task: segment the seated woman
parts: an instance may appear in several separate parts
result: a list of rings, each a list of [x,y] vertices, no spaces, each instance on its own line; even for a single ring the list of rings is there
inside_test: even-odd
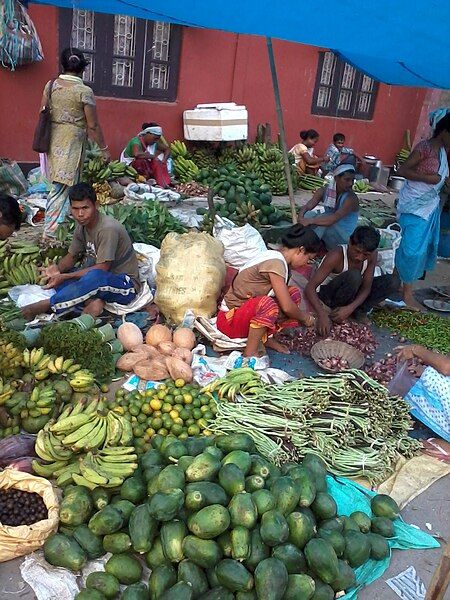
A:
[[[359,200],[352,188],[355,177],[355,169],[353,165],[347,164],[341,164],[334,172],[334,178],[332,184],[319,188],[308,203],[299,210],[298,222],[305,226],[313,226],[316,233],[326,246],[327,250],[331,250],[342,244],[347,244],[350,236],[357,226],[359,211]],[[320,202],[326,210],[322,213],[313,210]]]
[[[384,300],[394,291],[398,288],[399,282],[397,277],[389,274],[374,277],[374,273],[377,262],[377,250],[380,239],[380,234],[375,228],[367,226],[361,226],[356,228],[352,234],[348,245],[343,245],[327,253],[317,270],[305,288],[305,295],[318,316],[317,328],[320,335],[327,336],[330,331],[332,322],[340,323],[352,316],[360,321],[365,321],[369,310]]]
[[[217,328],[230,338],[247,338],[247,344],[244,353],[246,357],[257,356],[261,343],[280,352],[289,353],[286,347],[272,339],[273,335],[284,328],[297,326],[299,321],[308,327],[314,325],[314,317],[298,309],[301,299],[299,288],[288,287],[289,273],[290,268],[298,268],[308,263],[310,259],[314,258],[320,246],[320,241],[312,229],[298,225],[294,225],[286,231],[279,251],[265,251],[256,259],[250,261],[240,269],[224,298],[217,317]]]
[[[308,130],[304,130],[300,132],[301,143],[296,144],[290,151],[294,156],[297,169],[301,175],[307,174],[316,174],[323,162],[328,162],[329,158],[325,157],[319,157],[314,154],[314,147],[317,143],[319,139],[319,133],[313,129]]]
[[[421,345],[412,345],[410,346],[400,346],[395,349],[399,360],[407,361],[418,357],[426,366],[419,380],[409,391],[405,398],[411,405],[411,414],[430,428],[448,442],[450,442],[450,356],[445,356],[431,351]]]
[[[157,185],[163,188],[170,187],[171,181],[167,166],[167,162],[170,152],[168,145],[161,142],[162,134],[162,127],[155,125],[144,129],[136,136],[129,141],[122,153],[120,161],[132,166],[141,175],[147,179],[155,179]]]

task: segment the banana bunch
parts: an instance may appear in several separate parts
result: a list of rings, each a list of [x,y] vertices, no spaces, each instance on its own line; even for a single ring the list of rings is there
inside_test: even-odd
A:
[[[266,148],[266,149],[263,160],[263,162],[275,162],[279,163],[283,166],[283,156],[282,152],[278,147],[274,146]]]
[[[98,176],[101,171],[105,168],[105,162],[102,156],[100,155],[85,160],[83,167],[83,171],[82,176],[84,181],[91,183],[98,181]]]
[[[117,179],[121,177],[129,177],[136,180],[138,176],[138,172],[132,167],[123,163],[118,160],[115,160],[108,163],[108,167],[111,172],[111,179]]]
[[[200,170],[196,164],[192,160],[184,158],[183,156],[178,156],[178,158],[174,159],[174,171],[177,178],[180,182],[184,183],[195,180],[199,177]]]
[[[239,165],[244,165],[242,164],[250,163],[257,160],[258,156],[256,152],[251,145],[247,145],[237,150],[235,158]]]
[[[325,180],[320,177],[310,174],[305,174],[299,178],[299,187],[304,190],[315,191],[321,187],[326,184]]]
[[[21,367],[22,361],[22,350],[16,348],[12,342],[7,343],[4,339],[0,339],[0,376],[8,378],[12,376],[17,368]]]
[[[227,399],[230,401],[234,401],[237,395],[243,395],[250,396],[262,387],[261,378],[259,374],[249,367],[242,367],[244,368],[235,369],[231,371],[224,377],[216,379],[201,390],[202,393],[211,393],[216,392],[219,399]]]
[[[263,162],[261,165],[261,175],[264,182],[265,183],[270,186],[272,193],[276,195],[282,195],[286,193],[287,189],[287,184],[285,176],[283,162],[273,161],[275,162]]]
[[[239,171],[244,174],[253,174],[253,173],[259,176],[260,174],[260,164],[257,158],[247,162],[241,162],[238,167]]]
[[[40,279],[39,271],[36,263],[40,261],[40,247],[27,241],[12,240],[8,242],[4,241],[0,242],[0,296],[7,294],[8,287],[30,283],[32,284],[39,283]]]
[[[79,411],[79,403],[75,404],[75,408],[69,415],[59,419],[49,427],[50,432],[57,436],[64,447],[68,447],[74,452],[112,446],[127,446],[133,438],[131,424],[128,420],[112,411],[108,411],[106,415],[103,414],[103,405],[101,401],[94,401],[87,405]]]
[[[217,166],[217,162],[214,155],[203,149],[199,149],[194,151],[192,155],[192,159],[195,164],[201,169],[213,169]]]
[[[113,488],[121,486],[124,480],[133,474],[138,465],[137,460],[137,455],[133,446],[126,447],[112,447],[101,450],[95,454],[88,452],[79,462],[80,475],[74,472],[72,474],[73,481],[78,485],[82,485],[91,489],[100,486],[107,488]]]
[[[103,402],[97,399],[89,403],[81,401],[72,406],[67,406],[56,421],[51,421],[38,433],[35,446],[37,456],[48,464],[43,464],[37,460],[32,463],[33,469],[39,476],[55,478],[58,486],[63,486],[73,483],[86,486],[92,489],[100,485],[104,487],[119,487],[124,479],[130,476],[137,467],[137,457],[133,447],[128,445],[132,439],[132,425],[123,417],[110,411],[105,416],[98,411],[103,412]],[[102,449],[97,449],[102,445],[100,441],[101,435],[97,430],[100,422],[102,432],[106,426]],[[70,448],[65,440],[71,437]],[[92,427],[90,434],[87,430]],[[93,455],[92,450],[97,451]]]
[[[76,374],[78,371],[82,371],[81,365],[75,363],[74,359],[65,359],[63,356],[55,357],[52,356],[46,367],[52,375],[63,375],[63,376]]]
[[[110,200],[112,190],[110,184],[106,181],[102,183],[93,183],[93,187],[96,193],[97,199],[100,205],[108,204]]]
[[[52,413],[55,407],[57,396],[55,389],[50,385],[43,386],[35,386],[31,393],[29,399],[26,403],[26,407],[21,410],[20,415],[22,419],[29,417],[35,418]]]
[[[357,193],[365,193],[369,191],[370,187],[370,186],[367,180],[362,179],[360,180],[356,180],[353,185],[353,190]]]
[[[26,410],[26,406],[28,401],[30,397],[26,392],[22,392],[16,391],[7,399],[5,401],[4,405],[9,415],[13,417],[20,417],[22,412],[22,411]]]
[[[5,381],[0,377],[0,406],[10,399],[13,394],[15,390],[11,385],[9,382]]]
[[[406,148],[403,148],[397,153],[396,158],[397,163],[401,164],[405,162],[409,156],[411,152],[412,151]]]
[[[34,378],[38,381],[42,381],[50,376],[50,372],[48,366],[52,358],[50,355],[45,354],[44,348],[36,348],[30,349],[26,348],[23,352],[22,361],[22,366],[27,370],[33,374]]]
[[[94,374],[88,370],[84,369],[78,369],[72,376],[69,380],[69,384],[75,392],[85,392],[89,391],[95,382]]]
[[[244,223],[254,221],[258,221],[258,216],[261,211],[254,206],[249,199],[247,202],[242,202],[238,201],[236,206],[236,210],[237,216],[238,221],[242,221]]]
[[[256,154],[260,160],[264,160],[266,155],[267,147],[268,146],[264,143],[260,142],[256,142],[252,146]]]
[[[189,154],[188,150],[184,142],[179,140],[174,140],[176,141],[173,141],[170,147],[172,157],[174,161],[178,159],[179,157],[188,158]]]

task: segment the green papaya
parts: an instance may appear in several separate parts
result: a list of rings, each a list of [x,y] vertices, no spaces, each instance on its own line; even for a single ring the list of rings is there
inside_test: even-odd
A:
[[[184,581],[180,581],[170,588],[163,593],[160,597],[161,600],[193,600],[194,596],[192,586]]]
[[[112,499],[110,505],[112,506],[122,514],[124,525],[128,524],[130,516],[135,508],[135,504],[134,504],[128,500],[121,499],[119,495],[118,497]]]
[[[186,494],[185,501],[185,506],[187,510],[200,510],[200,509],[213,504],[220,504],[224,506],[227,506],[229,502],[229,497],[223,488],[216,483],[210,482],[197,482],[193,483],[189,483],[185,489]]]
[[[150,514],[148,504],[141,504],[134,509],[129,520],[128,529],[134,551],[141,554],[148,552],[152,545],[153,540],[156,535],[158,527],[158,522]]]
[[[82,486],[78,486],[62,498],[60,506],[59,519],[62,524],[72,527],[75,527],[88,521],[94,507],[92,496],[89,490]]]
[[[289,526],[283,514],[277,510],[272,510],[264,513],[261,519],[260,530],[261,538],[265,544],[272,547],[282,543],[286,542],[289,536]]]
[[[301,551],[314,535],[314,526],[308,516],[299,511],[291,513],[287,518],[288,530],[288,541],[296,546],[297,546]]]
[[[317,492],[315,499],[311,506],[311,508],[315,515],[319,520],[327,520],[336,517],[337,513],[337,506],[335,501],[331,495],[325,492]]]
[[[147,553],[145,557],[146,563],[150,569],[154,569],[159,566],[165,564],[170,564],[170,562],[165,556],[163,550],[161,540],[159,535],[154,540],[151,549]]]
[[[88,556],[75,539],[59,533],[55,533],[46,539],[43,546],[44,556],[49,564],[65,568],[75,572],[80,570],[86,562]]]
[[[236,450],[239,450],[251,453],[255,451],[255,445],[254,441],[248,434],[242,433],[233,433],[235,434],[221,435],[217,436],[215,440],[215,445],[226,454]]]
[[[94,506],[98,510],[100,510],[109,504],[110,497],[108,492],[105,488],[98,487],[91,491]]]
[[[184,492],[180,489],[173,489],[167,492],[158,492],[150,499],[149,506],[149,510],[150,516],[159,521],[169,521],[175,518],[184,505]]]
[[[176,488],[183,489],[185,484],[185,476],[183,471],[178,466],[174,465],[168,465],[161,471],[157,477],[157,485],[158,491],[162,492],[166,492],[172,489]]]
[[[288,572],[285,565],[281,560],[272,557],[264,560],[258,564],[254,572],[255,586],[257,597],[267,600],[282,600],[288,585]]]
[[[324,582],[330,584],[338,577],[338,558],[333,548],[329,542],[320,538],[313,538],[306,544],[304,552],[309,569],[319,577]]]
[[[346,591],[355,585],[356,581],[356,577],[354,572],[350,565],[346,561],[338,560],[338,566],[339,572],[337,577],[331,584],[331,586],[335,592]]]
[[[105,571],[115,576],[121,584],[128,585],[139,582],[142,575],[142,564],[133,556],[124,552],[124,554],[120,554],[112,555],[106,563],[105,566]]]
[[[290,574],[288,577],[288,582],[285,594],[282,600],[312,600],[315,591],[316,585],[313,579],[309,575],[303,574]]]
[[[93,533],[97,535],[105,535],[114,533],[122,528],[124,521],[122,514],[114,506],[108,505],[107,506],[93,515],[89,521],[88,526]]]
[[[113,554],[120,554],[128,551],[131,547],[131,541],[130,537],[127,533],[123,532],[117,532],[117,533],[105,535],[103,538],[103,548],[105,552],[109,552]]]
[[[231,524],[233,527],[242,526],[252,530],[256,524],[258,515],[257,510],[252,498],[251,494],[244,492],[234,494],[228,506],[228,510],[231,518]]]
[[[177,583],[177,573],[175,569],[172,565],[160,565],[152,570],[149,580],[149,588],[150,598],[153,600],[158,600],[164,592],[173,586]]]
[[[193,534],[202,539],[212,539],[218,536],[226,530],[230,524],[230,515],[227,509],[221,505],[212,505],[206,507],[195,513],[188,518],[188,528]]]
[[[98,536],[93,533],[86,524],[81,524],[74,529],[73,536],[78,543],[85,552],[89,560],[90,559],[94,559],[104,555],[105,553],[103,546],[101,537]]]
[[[149,591],[146,584],[141,582],[137,582],[133,584],[128,586],[123,592],[121,596],[121,600],[148,600],[149,596]]]
[[[371,507],[373,515],[377,517],[385,517],[389,519],[393,520],[399,516],[400,510],[397,504],[394,499],[387,495],[383,494],[378,494],[373,496],[371,500]]]
[[[231,537],[231,544],[232,548],[231,555],[233,559],[237,560],[242,561],[248,558],[250,553],[250,533],[249,529],[241,525],[238,525],[233,528],[230,533]]]
[[[183,545],[183,541],[187,534],[186,525],[181,521],[175,520],[161,524],[160,535],[164,556],[172,563],[178,563],[184,559]]]
[[[206,576],[203,570],[190,560],[186,559],[179,563],[178,570],[178,582],[183,581],[192,587],[193,594],[194,598],[199,598],[208,590],[209,586]]]
[[[245,490],[245,475],[237,465],[233,463],[228,463],[221,467],[218,473],[218,478],[220,485],[228,495],[232,496]]]
[[[147,490],[146,486],[142,478],[132,476],[126,479],[122,484],[120,490],[120,495],[122,499],[128,500],[134,504],[138,504],[146,498],[147,494]]]
[[[370,557],[375,560],[382,560],[390,555],[390,548],[386,538],[378,534],[373,533],[369,533],[368,536],[371,546]]]
[[[75,597],[74,600],[107,600],[105,595],[98,591],[99,590],[90,589],[84,588],[86,589],[82,589]]]
[[[239,562],[232,559],[225,559],[220,561],[216,567],[216,573],[219,583],[228,590],[232,592],[245,591],[251,590],[254,585],[254,581],[250,572]]]
[[[394,537],[394,529],[393,522],[387,517],[373,517],[371,521],[371,531],[384,537],[389,538]]]
[[[114,599],[120,593],[120,585],[118,580],[113,575],[102,571],[103,572],[91,572],[86,579],[86,588],[90,589],[94,589],[102,593],[107,599]]]
[[[350,531],[345,534],[346,547],[345,548],[344,557],[350,565],[350,566],[355,568],[360,566],[366,562],[369,559],[371,551],[371,546],[370,539],[359,531]]]
[[[222,462],[222,466],[228,464],[232,463],[237,465],[246,477],[250,469],[252,461],[250,454],[248,452],[240,450],[234,450],[229,453],[223,458]]]
[[[270,489],[277,502],[277,508],[285,517],[289,514],[294,511],[299,502],[300,496],[300,489],[295,480],[288,476],[282,476],[275,480]]]
[[[272,557],[281,560],[285,566],[289,574],[298,574],[306,572],[306,561],[303,552],[297,548],[294,544],[288,543],[282,544],[275,547],[272,552]]]
[[[274,495],[270,491],[266,489],[257,490],[252,493],[252,498],[257,510],[259,518],[267,511],[272,510],[276,508],[276,499]]]
[[[290,471],[289,475],[297,482],[300,491],[299,506],[304,507],[310,507],[316,496],[316,487],[314,478],[311,472],[306,468],[299,465]]]
[[[369,516],[365,513],[361,511],[354,511],[349,517],[355,522],[356,522],[359,528],[362,533],[368,533],[371,528],[371,520]]]
[[[263,560],[270,557],[270,548],[263,541],[258,526],[250,532],[250,552],[248,558],[243,562],[246,568],[253,572],[259,563]]]
[[[336,529],[324,529],[321,527],[317,533],[318,537],[324,539],[330,543],[333,547],[338,557],[342,556],[345,550],[346,542],[345,544],[345,539],[342,533]]]
[[[221,548],[217,542],[213,540],[204,540],[192,535],[188,535],[183,539],[182,548],[184,555],[198,566],[204,569],[208,569],[216,566],[221,559],[223,554]]]
[[[190,482],[203,481],[211,481],[217,474],[221,467],[221,463],[216,457],[211,454],[203,452],[203,453],[196,456],[193,462],[188,467],[185,473],[186,481]]]

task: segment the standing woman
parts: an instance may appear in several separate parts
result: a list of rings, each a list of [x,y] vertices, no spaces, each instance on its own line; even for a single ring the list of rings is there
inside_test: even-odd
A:
[[[330,161],[330,157],[319,157],[314,154],[314,147],[317,143],[319,139],[319,133],[313,129],[308,130],[304,130],[300,132],[301,143],[296,144],[290,151],[294,156],[295,160],[295,164],[301,176],[305,174],[305,173],[316,174],[322,163]]]
[[[48,104],[50,108],[52,126],[49,151],[47,156],[48,164],[48,175],[51,185],[46,208],[44,228],[44,238],[53,238],[57,228],[64,220],[69,208],[69,188],[80,181],[84,155],[84,149],[88,134],[99,146],[105,160],[111,160],[97,116],[95,100],[92,89],[83,83],[82,75],[88,63],[81,51],[73,48],[66,48],[61,55],[62,74],[46,84],[42,98],[41,109]]]
[[[444,184],[450,185],[449,167],[446,153],[450,147],[450,108],[442,108],[430,113],[430,124],[433,129],[432,137],[419,143],[413,150],[409,157],[399,169],[398,174],[407,180],[400,191],[397,210],[402,231],[402,239],[395,258],[396,268],[403,284],[403,299],[407,306],[414,309],[422,308],[413,295],[413,283],[424,276],[425,272],[433,269],[436,264],[440,225],[440,198],[439,193]]]

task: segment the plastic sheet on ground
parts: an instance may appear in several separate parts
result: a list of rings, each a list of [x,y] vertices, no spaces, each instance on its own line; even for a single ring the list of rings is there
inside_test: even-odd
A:
[[[370,499],[377,493],[366,489],[358,484],[344,478],[327,476],[328,491],[336,501],[338,509],[338,514],[347,516],[356,511],[361,511],[371,516]],[[430,535],[398,518],[394,522],[395,537],[388,540],[390,549],[418,549],[437,548],[441,545]],[[348,591],[340,600],[356,600],[359,591],[383,575],[389,565],[391,556],[381,561],[370,560],[355,570],[357,586]]]
[[[73,600],[79,591],[75,574],[66,569],[51,566],[45,559],[42,552],[35,552],[25,558],[20,567],[21,575],[23,579],[33,590],[36,596],[37,600]]]

